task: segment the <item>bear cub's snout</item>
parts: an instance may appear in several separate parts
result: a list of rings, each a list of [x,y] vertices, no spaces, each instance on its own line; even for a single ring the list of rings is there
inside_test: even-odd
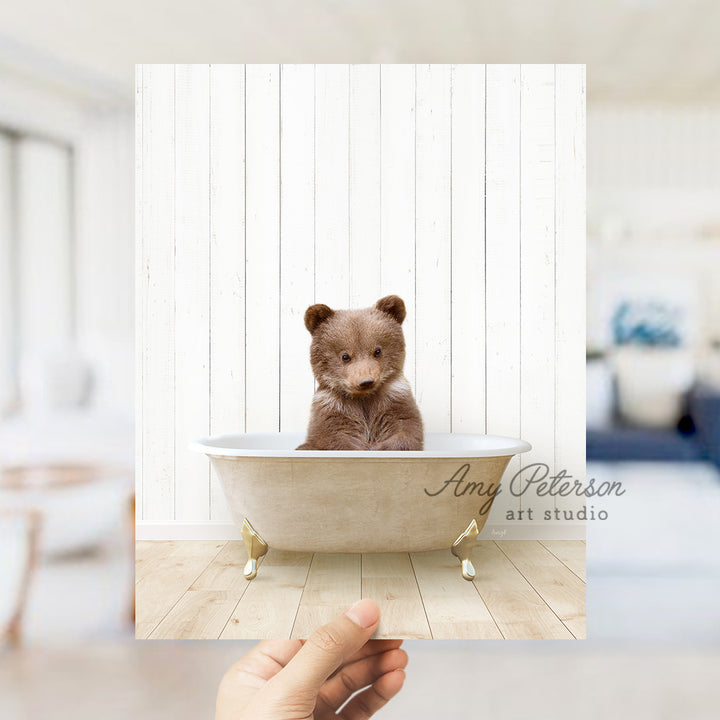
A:
[[[299,446],[297,450],[423,450],[422,420],[409,384],[403,374],[405,347],[402,324],[406,316],[405,304],[399,296],[391,295],[379,300],[373,307],[359,310],[334,310],[322,303],[309,306],[304,317],[305,326],[311,334],[310,362],[318,385],[313,399],[306,442]]]

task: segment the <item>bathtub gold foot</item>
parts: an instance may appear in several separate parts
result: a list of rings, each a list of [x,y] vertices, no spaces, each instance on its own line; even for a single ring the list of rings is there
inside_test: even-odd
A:
[[[457,539],[453,544],[451,548],[451,552],[460,559],[462,566],[462,572],[463,578],[469,581],[473,580],[475,576],[475,569],[470,559],[470,555],[474,546],[476,539],[479,534],[477,522],[474,518],[466,529]]]
[[[258,560],[266,554],[268,550],[268,545],[255,530],[245,517],[242,524],[241,533],[249,558],[244,568],[244,576],[247,580],[251,580],[255,578],[257,574],[257,566]]]

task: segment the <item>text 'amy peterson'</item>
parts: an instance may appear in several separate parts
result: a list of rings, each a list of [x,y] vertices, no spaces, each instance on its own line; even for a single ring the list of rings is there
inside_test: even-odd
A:
[[[620,481],[604,481],[597,484],[593,477],[585,483],[575,478],[563,469],[554,475],[550,475],[550,467],[544,463],[533,463],[522,468],[514,475],[509,484],[509,492],[516,497],[522,497],[532,489],[537,497],[566,497],[570,496],[585,497],[604,497],[612,495],[622,496],[625,492]],[[466,478],[471,466],[467,463],[458,468],[450,478],[442,482],[439,488],[433,491],[425,487],[424,492],[431,497],[439,495],[450,488],[452,493],[457,497],[472,494],[487,498],[480,509],[480,515],[488,512],[495,497],[501,493],[503,488],[498,484],[471,481]]]

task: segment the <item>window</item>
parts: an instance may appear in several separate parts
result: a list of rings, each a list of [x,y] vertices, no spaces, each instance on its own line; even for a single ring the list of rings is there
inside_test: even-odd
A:
[[[74,165],[72,147],[49,139],[0,129],[0,416],[7,414],[17,407],[19,382],[24,364],[37,362],[58,348],[67,346],[75,336],[75,280],[73,206]]]

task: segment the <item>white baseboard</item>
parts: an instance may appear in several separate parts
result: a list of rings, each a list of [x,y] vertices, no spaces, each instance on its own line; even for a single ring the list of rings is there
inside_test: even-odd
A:
[[[209,540],[218,541],[241,540],[240,530],[233,524],[222,522],[196,522],[159,523],[139,521],[136,526],[136,540],[141,541],[166,541],[173,540],[190,541]],[[577,523],[564,522],[560,523],[518,523],[498,525],[486,525],[479,537],[480,540],[584,540],[586,524],[581,522]]]

